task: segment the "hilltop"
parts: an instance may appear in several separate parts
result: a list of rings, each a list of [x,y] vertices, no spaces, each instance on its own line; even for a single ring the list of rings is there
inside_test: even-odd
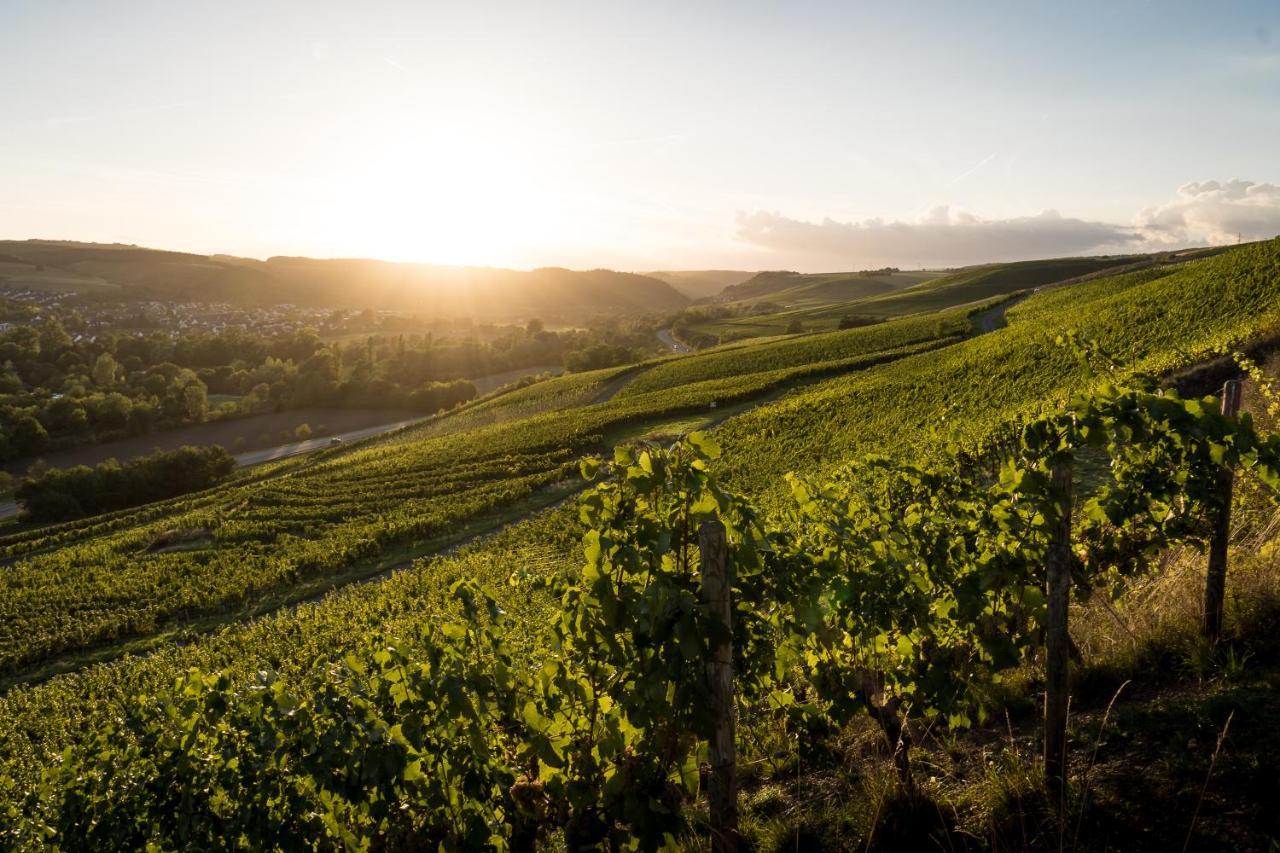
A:
[[[162,301],[215,301],[249,304],[293,304],[340,308],[371,308],[429,311],[437,317],[465,316],[483,320],[519,319],[535,316],[551,322],[575,322],[593,316],[678,310],[691,300],[666,282],[653,277],[601,269],[584,271],[550,268],[522,271],[497,268],[443,266],[362,259],[316,259],[300,257],[274,257],[264,261],[225,255],[204,255],[123,245],[32,240],[0,242],[0,287],[65,290]]]

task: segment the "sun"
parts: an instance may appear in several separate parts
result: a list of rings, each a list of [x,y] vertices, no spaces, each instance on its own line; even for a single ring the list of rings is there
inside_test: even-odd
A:
[[[373,257],[461,265],[509,265],[537,247],[539,241],[550,239],[562,225],[558,201],[547,179],[548,172],[538,155],[517,133],[482,132],[474,127],[443,124],[423,129],[400,128],[374,138],[368,148],[338,166],[326,192],[326,232],[361,255]]]

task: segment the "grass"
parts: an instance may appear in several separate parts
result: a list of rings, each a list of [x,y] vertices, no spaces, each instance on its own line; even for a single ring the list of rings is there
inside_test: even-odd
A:
[[[1070,258],[991,265],[967,268],[905,290],[861,301],[855,308],[860,313],[894,316],[936,310],[1000,296],[1131,263],[1134,259],[1131,255],[1099,258]]]
[[[1270,850],[1280,836],[1280,778],[1274,764],[1280,753],[1280,662],[1273,653],[1244,656],[1229,649],[1271,647],[1277,624],[1274,618],[1255,619],[1258,605],[1280,613],[1280,561],[1252,568],[1266,579],[1263,589],[1244,579],[1238,592],[1252,604],[1232,610],[1233,643],[1209,661],[1191,654],[1198,636],[1194,623],[1174,615],[1194,609],[1200,586],[1184,584],[1178,576],[1154,578],[1121,601],[1139,611],[1157,585],[1170,618],[1132,626],[1132,640],[1096,654],[1086,649],[1069,729],[1071,788],[1061,818],[1047,800],[1040,769],[1037,706],[1023,697],[984,727],[953,735],[918,727],[913,759],[920,791],[916,799],[903,796],[895,787],[888,756],[871,724],[859,720],[838,731],[792,737],[787,750],[768,759],[757,754],[743,784],[743,828],[750,849],[762,851],[807,850],[1183,850]],[[1072,614],[1078,631],[1104,630],[1109,617],[1082,609]],[[1084,684],[1098,668],[1130,680],[1092,693]],[[685,847],[705,850],[704,834],[695,829]],[[1141,658],[1169,661],[1155,669],[1133,665]],[[1034,674],[1024,673],[1027,691],[1034,696]]]
[[[88,293],[119,290],[118,285],[96,276],[80,274],[73,271],[50,267],[38,267],[33,264],[0,261],[0,287],[54,293]]]
[[[1111,257],[1053,259],[969,267],[951,273],[931,272],[895,273],[889,275],[764,273],[737,288],[745,297],[727,304],[742,311],[763,303],[778,303],[782,310],[693,324],[691,330],[726,341],[784,332],[795,321],[807,332],[834,330],[844,316],[854,316],[865,322],[945,310],[1131,264],[1140,256],[1115,256]]]
[[[759,343],[758,345],[702,351],[696,357],[670,360],[648,369],[621,392],[621,396],[631,396],[680,386],[693,382],[783,369],[890,351],[928,342],[952,339],[968,332],[969,325],[963,312],[951,312],[935,316],[906,319],[873,326]]]

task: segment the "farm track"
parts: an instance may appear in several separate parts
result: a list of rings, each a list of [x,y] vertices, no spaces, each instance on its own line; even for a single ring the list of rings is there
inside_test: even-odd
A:
[[[642,374],[648,371],[652,367],[648,365],[637,365],[637,366],[613,378],[602,388],[590,402],[590,404],[598,404],[610,401],[628,385]]]
[[[999,304],[974,315],[971,319],[977,334],[986,334],[994,331],[1004,325],[1004,318],[1007,311],[1019,304],[1040,289],[1036,289],[1015,295]]]

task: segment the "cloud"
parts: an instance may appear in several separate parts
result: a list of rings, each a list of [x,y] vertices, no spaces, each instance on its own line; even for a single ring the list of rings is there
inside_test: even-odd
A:
[[[795,257],[803,257],[817,263],[841,262],[867,266],[891,265],[910,266],[962,265],[999,260],[1017,260],[1108,251],[1127,251],[1144,238],[1129,226],[1064,217],[1052,209],[1035,216],[992,220],[943,206],[931,209],[914,222],[871,220],[844,223],[829,218],[817,223],[788,218],[776,212],[740,212],[737,217],[737,236],[746,242]]]
[[[1144,209],[1138,214],[1137,225],[1146,239],[1153,244],[1185,245],[1234,243],[1238,237],[1246,240],[1268,238],[1280,235],[1280,185],[1234,179],[1226,182],[1210,181],[1189,183],[1179,188],[1177,198],[1169,203]]]
[[[935,207],[911,222],[874,219],[847,223],[828,218],[816,223],[765,211],[737,213],[737,238],[751,245],[785,256],[785,266],[830,268],[831,264],[861,266],[951,266],[1072,255],[1156,251],[1178,247],[1224,244],[1280,236],[1280,185],[1234,179],[1226,182],[1210,181],[1188,183],[1180,188],[1173,200],[1140,210],[1129,225],[1066,217],[1051,209],[1034,216],[992,220],[945,206]]]

